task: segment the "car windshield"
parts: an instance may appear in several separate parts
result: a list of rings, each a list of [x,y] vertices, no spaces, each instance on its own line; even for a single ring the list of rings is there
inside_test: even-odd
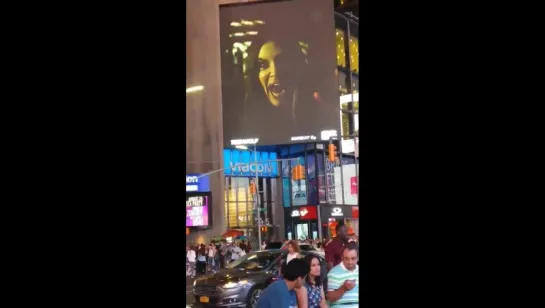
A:
[[[316,251],[316,250],[313,246],[306,244],[304,245],[300,245],[300,249],[303,251]]]
[[[262,270],[269,267],[281,254],[281,252],[273,252],[275,253],[267,252],[260,252],[258,253],[252,253],[248,254],[233,262],[229,264],[228,268],[233,268],[247,270]]]

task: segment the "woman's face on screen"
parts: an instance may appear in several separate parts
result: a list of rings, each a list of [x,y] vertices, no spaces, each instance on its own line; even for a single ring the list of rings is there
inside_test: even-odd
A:
[[[285,49],[279,46],[277,42],[269,41],[261,47],[258,54],[259,76],[259,81],[269,102],[274,106],[277,107],[290,102],[293,95],[293,91],[297,88],[296,80],[293,76],[300,71],[299,67],[302,54],[301,50],[294,49],[296,53],[286,53]]]

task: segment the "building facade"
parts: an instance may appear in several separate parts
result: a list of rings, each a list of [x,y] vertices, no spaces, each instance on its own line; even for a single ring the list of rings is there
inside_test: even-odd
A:
[[[339,108],[347,112],[339,112],[341,124],[339,139],[336,143],[339,160],[332,162],[328,160],[329,153],[326,142],[315,142],[303,144],[258,146],[247,151],[224,146],[222,94],[220,32],[220,5],[259,1],[212,0],[208,1],[188,1],[186,13],[187,26],[186,117],[186,149],[187,157],[186,166],[188,174],[201,174],[220,170],[207,176],[212,203],[209,208],[211,227],[186,229],[187,242],[206,243],[230,229],[241,231],[255,241],[260,231],[263,239],[276,240],[284,239],[321,238],[333,236],[331,228],[342,219],[356,234],[359,229],[357,221],[358,168],[357,147],[358,118],[356,113],[358,109],[358,76],[359,70],[357,21],[342,14],[335,13]],[[259,199],[261,223],[265,228],[259,231],[257,227],[256,199]],[[258,192],[252,192],[252,184],[257,182]],[[252,165],[247,164],[255,161],[264,163]],[[274,163],[266,162],[271,160],[279,160]]]

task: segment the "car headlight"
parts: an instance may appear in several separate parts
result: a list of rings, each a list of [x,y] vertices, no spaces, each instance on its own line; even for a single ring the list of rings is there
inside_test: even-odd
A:
[[[229,282],[223,285],[222,287],[226,289],[230,289],[239,287],[244,285],[248,283],[248,281],[244,280],[240,280],[242,281],[234,282]]]

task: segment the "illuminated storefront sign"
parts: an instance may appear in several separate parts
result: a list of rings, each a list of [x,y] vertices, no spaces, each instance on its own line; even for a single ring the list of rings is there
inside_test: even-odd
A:
[[[333,208],[331,212],[331,216],[344,216],[342,209],[340,207],[336,207],[334,208]]]
[[[201,178],[202,174],[189,174],[187,175],[186,176],[186,192],[206,192],[210,191],[210,181],[208,176],[204,176],[202,177]]]
[[[297,207],[296,209],[292,209],[290,215],[293,218],[301,219],[304,220],[317,219],[317,210],[315,206],[303,206],[301,207]]]
[[[273,152],[257,152],[246,150],[238,150],[224,149],[224,172],[226,176],[255,176],[257,171],[258,177],[278,177],[279,175],[278,169],[277,154]]]
[[[320,209],[322,221],[327,221],[342,220],[348,218],[353,218],[353,210],[352,206],[340,205],[321,205],[321,209]]]

